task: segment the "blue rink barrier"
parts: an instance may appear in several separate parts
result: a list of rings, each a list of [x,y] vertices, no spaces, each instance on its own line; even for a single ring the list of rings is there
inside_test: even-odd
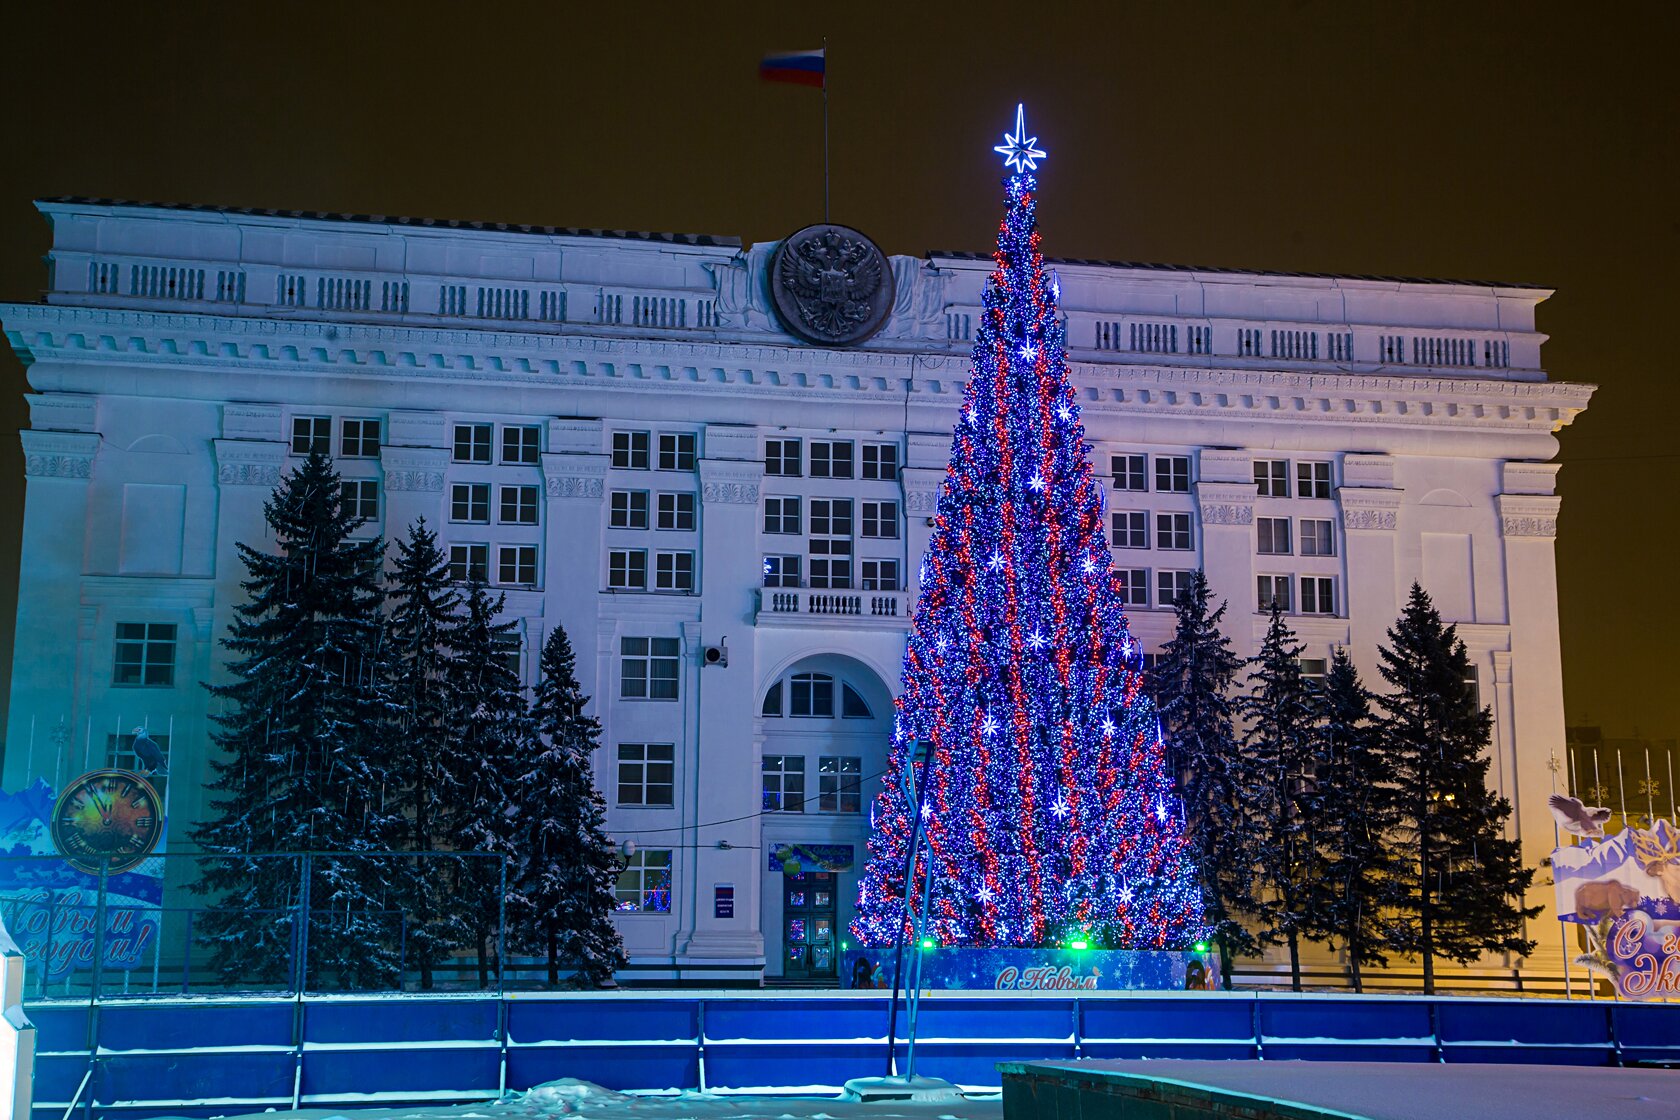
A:
[[[26,1008],[38,1031],[33,1118],[88,1117],[208,1116],[282,1108],[475,1102],[565,1076],[627,1091],[690,1089],[821,1094],[837,1092],[847,1079],[885,1073],[887,1000],[881,993],[640,992],[615,993],[271,998],[213,997],[111,1001],[43,1001]],[[937,992],[922,997],[917,1070],[972,1088],[999,1088],[996,1062],[1089,1057],[1434,1061],[1616,1065],[1640,1061],[1680,1061],[1680,1006],[1599,1001],[1243,992],[1028,994]]]

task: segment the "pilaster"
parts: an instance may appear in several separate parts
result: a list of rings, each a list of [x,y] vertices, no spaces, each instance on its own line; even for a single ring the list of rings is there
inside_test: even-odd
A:
[[[36,776],[53,774],[57,761],[48,732],[62,717],[72,726],[87,696],[78,697],[83,645],[78,631],[73,640],[68,628],[82,616],[80,597],[89,532],[89,486],[102,440],[98,434],[26,430],[20,431],[26,478],[22,533],[23,561],[19,570],[17,615],[4,771],[6,788],[20,789]]]
[[[1257,490],[1249,467],[1249,479],[1245,481],[1199,481],[1194,485],[1201,526],[1201,549],[1202,565],[1215,601],[1222,599],[1229,602],[1231,615],[1240,618],[1255,611],[1257,601],[1254,577],[1254,506]],[[1153,535],[1156,526],[1150,524],[1147,530]]]
[[[1545,494],[1501,494],[1495,498],[1501,522],[1512,651],[1509,683],[1515,780],[1510,794],[1525,866],[1539,866],[1555,845],[1555,831],[1546,800],[1552,790],[1551,759],[1566,757],[1555,545],[1561,498]],[[1529,927],[1529,935],[1546,944],[1554,940],[1553,895],[1538,875],[1526,901],[1546,909]]]
[[[1396,618],[1405,589],[1398,587],[1397,533],[1403,490],[1389,486],[1344,484],[1336,490],[1343,542],[1344,610],[1349,619],[1351,645],[1357,668],[1368,684],[1376,680],[1378,668],[1375,650]],[[1392,479],[1392,472],[1368,469],[1355,471],[1354,478],[1374,482]]]
[[[409,526],[418,518],[425,517],[434,532],[444,520],[443,495],[450,452],[440,447],[386,446],[381,447],[382,490],[386,539],[406,538]]]

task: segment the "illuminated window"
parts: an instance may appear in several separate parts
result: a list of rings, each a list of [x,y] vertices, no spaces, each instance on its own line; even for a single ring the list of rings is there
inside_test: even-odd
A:
[[[668,913],[671,908],[672,878],[672,851],[664,849],[639,849],[626,859],[617,879],[614,890],[616,910],[622,912],[647,912]]]
[[[761,776],[762,810],[766,812],[803,812],[805,805],[805,758],[797,755],[765,755],[762,761]]]

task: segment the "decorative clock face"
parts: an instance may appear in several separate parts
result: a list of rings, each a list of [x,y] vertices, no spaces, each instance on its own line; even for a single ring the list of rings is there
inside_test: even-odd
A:
[[[52,822],[52,835],[57,848],[74,868],[97,875],[101,860],[108,860],[108,871],[113,874],[131,869],[148,856],[160,840],[163,826],[162,811],[155,789],[139,775],[123,770],[111,769],[90,772],[73,780],[59,798]]]

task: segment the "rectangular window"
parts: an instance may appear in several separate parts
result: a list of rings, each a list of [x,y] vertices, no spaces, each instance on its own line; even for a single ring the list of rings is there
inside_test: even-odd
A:
[[[694,567],[695,553],[688,551],[660,552],[656,554],[655,589],[661,591],[692,593],[694,589]]]
[[[831,675],[819,673],[798,673],[790,677],[790,715],[794,717],[823,718],[833,718],[835,711],[835,680]]]
[[[802,473],[802,444],[800,439],[773,439],[766,441],[765,471],[767,475],[774,475],[788,477],[799,477]]]
[[[1279,609],[1287,613],[1293,610],[1291,589],[1292,581],[1290,576],[1282,575],[1258,575],[1257,580],[1257,609],[1262,612],[1271,612],[1274,602]]]
[[[1330,577],[1312,577],[1302,576],[1301,581],[1301,613],[1308,614],[1335,615],[1336,611],[1334,588],[1334,579]]]
[[[508,585],[533,586],[537,583],[537,548],[533,545],[519,545],[517,546],[502,546],[499,551],[499,583]]]
[[[635,549],[609,550],[609,571],[608,588],[614,590],[646,590],[646,550]]]
[[[477,463],[486,464],[491,462],[492,424],[455,424],[454,428],[453,447],[453,461],[463,463]]]
[[[173,672],[176,660],[176,625],[155,623],[117,623],[115,633],[115,656],[113,685],[135,687],[169,687],[173,685]]]
[[[665,471],[694,471],[696,456],[696,435],[692,433],[659,433],[659,469]]]
[[[1188,593],[1190,589],[1193,573],[1189,571],[1157,571],[1157,606],[1169,608],[1173,607],[1180,596]]]
[[[803,756],[785,755],[764,755],[762,762],[762,810],[768,812],[803,812],[805,803],[804,786],[805,761]]]
[[[694,493],[660,493],[657,498],[657,528],[661,530],[691,531],[695,529],[696,519],[696,502]]]
[[[900,589],[899,576],[899,562],[895,559],[863,559],[861,563],[861,589],[867,591],[895,591]]]
[[[341,439],[341,455],[348,457],[378,457],[380,445],[380,432],[381,422],[377,419],[367,419],[347,419],[342,422]]]
[[[374,480],[348,480],[341,482],[341,501],[342,509],[347,515],[367,521],[377,521],[379,513],[378,483]]]
[[[1148,548],[1147,515],[1142,511],[1116,511],[1111,516],[1111,542],[1115,548],[1144,549]]]
[[[614,431],[612,435],[612,466],[617,469],[645,470],[649,469],[650,432],[644,431]]]
[[[674,744],[619,744],[617,755],[617,803],[622,806],[669,807],[674,804]]]
[[[1116,490],[1140,492],[1147,490],[1146,473],[1146,458],[1142,453],[1111,456],[1111,469],[1113,477],[1113,486]]]
[[[1305,556],[1335,556],[1333,521],[1326,519],[1301,519],[1299,523],[1300,539],[1300,555]]]
[[[489,519],[490,485],[486,483],[456,483],[451,486],[451,521],[462,523],[488,523]]]
[[[1157,548],[1164,550],[1190,550],[1192,546],[1190,515],[1186,513],[1160,513],[1156,515],[1157,529]]]
[[[763,563],[764,587],[799,587],[802,562],[802,557],[798,555],[770,555],[765,557]]]
[[[1123,605],[1145,608],[1150,606],[1150,589],[1147,569],[1115,568],[1112,575],[1115,590]]]
[[[823,589],[846,589],[852,586],[852,554],[853,504],[851,499],[812,499],[810,504],[809,577],[811,587]]]
[[[1322,692],[1327,676],[1328,663],[1326,659],[1318,658],[1298,658],[1297,662],[1302,680],[1311,688]]]
[[[679,638],[622,637],[621,642],[621,696],[626,699],[674,700],[678,699]]]
[[[823,812],[852,813],[861,813],[861,758],[850,756],[820,756],[819,761],[819,810]]]
[[[830,478],[849,479],[853,477],[853,444],[849,441],[814,441],[811,445],[810,476],[816,478]]]
[[[1256,520],[1258,539],[1257,553],[1264,555],[1288,555],[1292,553],[1291,540],[1291,523],[1289,518],[1259,517]]]
[[[1266,459],[1256,459],[1253,464],[1253,474],[1259,497],[1289,498],[1288,460]]]
[[[293,454],[306,456],[312,454],[331,455],[330,439],[331,419],[326,417],[293,417],[291,447]]]
[[[534,465],[540,463],[540,426],[517,426],[509,425],[502,428],[502,459],[503,463]]]
[[[1331,495],[1331,464],[1327,462],[1297,462],[1297,497],[1306,498],[1329,499]]]
[[[898,477],[898,446],[894,444],[865,443],[862,447],[862,478],[866,480],[895,481]]]
[[[1463,682],[1467,699],[1478,712],[1482,706],[1480,702],[1479,666],[1471,665]]]
[[[766,502],[764,520],[764,532],[768,534],[797,534],[802,532],[801,499],[797,497],[767,497]]]
[[[615,909],[620,912],[644,912],[667,913],[671,911],[672,877],[672,854],[670,850],[650,849],[639,849],[626,859],[615,885]]]
[[[887,539],[898,539],[899,533],[898,502],[870,502],[866,501],[861,504],[861,535],[865,537]]]
[[[1190,460],[1188,456],[1155,456],[1155,488],[1158,492],[1169,493],[1188,493],[1190,489]]]
[[[471,581],[488,582],[488,544],[451,544],[450,549],[449,571],[451,580],[464,583]]]
[[[610,527],[617,529],[647,529],[649,524],[649,493],[645,491],[627,491],[617,490],[610,493]]]
[[[503,486],[500,491],[500,521],[507,524],[535,525],[537,520],[539,487],[534,486]]]

